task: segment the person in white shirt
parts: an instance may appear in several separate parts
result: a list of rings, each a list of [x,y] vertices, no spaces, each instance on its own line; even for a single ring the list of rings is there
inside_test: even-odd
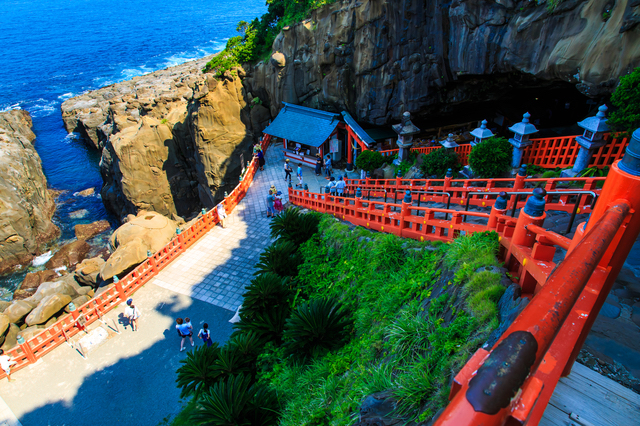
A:
[[[217,205],[217,212],[219,220],[219,222],[224,229],[225,226],[225,220],[227,216],[223,202],[222,202]]]
[[[340,176],[338,181],[336,184],[336,188],[338,196],[343,196],[345,187],[346,187],[346,182],[344,181],[342,176]]]
[[[8,355],[4,355],[4,351],[0,348],[0,367],[6,373],[8,381],[10,382],[14,381],[11,378],[11,372],[10,370],[12,365],[16,364],[16,362],[11,359]]]
[[[127,306],[125,309],[124,316],[128,319],[133,331],[138,331],[137,322],[140,316],[140,312],[137,307],[133,303],[132,297],[126,301]]]

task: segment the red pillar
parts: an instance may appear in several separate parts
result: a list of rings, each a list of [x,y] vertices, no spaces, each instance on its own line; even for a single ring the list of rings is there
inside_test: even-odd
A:
[[[351,129],[347,127],[348,134],[347,153],[348,159],[347,168],[348,172],[353,170],[353,159],[352,136]]]

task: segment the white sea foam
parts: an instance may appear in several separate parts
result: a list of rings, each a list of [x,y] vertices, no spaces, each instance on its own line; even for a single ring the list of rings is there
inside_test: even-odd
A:
[[[63,101],[68,99],[74,96],[74,94],[72,93],[65,93],[65,94],[58,96],[58,100],[59,99]]]
[[[27,111],[28,110],[32,117],[42,117],[50,115],[56,111],[56,107],[58,106],[58,102],[54,100],[48,101],[42,98],[39,98],[26,106]]]
[[[3,112],[7,112],[13,110],[17,110],[22,109],[20,105],[20,104],[17,103],[15,104],[4,106],[0,106],[0,113]]]
[[[32,261],[32,265],[37,267],[43,265],[53,256],[52,251],[49,251],[39,256],[36,256]]]

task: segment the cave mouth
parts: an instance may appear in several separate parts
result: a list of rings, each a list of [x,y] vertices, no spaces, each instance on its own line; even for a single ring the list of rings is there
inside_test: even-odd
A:
[[[441,92],[442,102],[422,109],[414,114],[413,121],[420,129],[430,129],[457,124],[476,122],[487,119],[489,129],[502,136],[512,136],[507,128],[522,120],[522,115],[528,111],[531,115],[530,121],[540,130],[534,137],[549,137],[581,134],[583,130],[576,123],[597,113],[597,107],[608,101],[608,97],[592,99],[579,92],[574,84],[562,81],[543,80],[525,73],[509,73],[486,76],[461,76],[454,82],[447,85]]]

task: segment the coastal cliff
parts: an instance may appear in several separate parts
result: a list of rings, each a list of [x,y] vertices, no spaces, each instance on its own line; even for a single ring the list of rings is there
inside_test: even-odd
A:
[[[502,0],[495,1],[475,0],[446,2],[435,0],[417,2],[390,0],[343,0],[312,12],[309,19],[284,29],[275,40],[271,60],[259,63],[248,73],[247,88],[268,101],[273,115],[287,102],[334,111],[347,110],[360,120],[374,124],[385,124],[399,119],[405,110],[415,115],[428,115],[467,102],[479,102],[499,98],[507,87],[520,86],[544,88],[555,82],[571,83],[586,96],[606,96],[613,91],[620,77],[640,65],[640,2],[632,0],[613,3],[607,0],[565,0],[550,12],[545,2]]]
[[[48,189],[40,159],[33,145],[35,136],[31,129],[32,123],[31,118],[27,112],[22,110],[12,110],[0,114],[0,274],[11,273],[15,267],[29,263],[35,255],[42,253],[47,243],[58,237],[60,230],[51,221],[55,208],[54,198]]]
[[[121,218],[142,210],[152,210],[172,218],[186,217],[204,207],[210,208],[222,197],[225,190],[230,190],[235,186],[242,167],[239,154],[245,153],[245,160],[249,160],[254,134],[258,135],[270,118],[266,109],[260,106],[249,108],[241,81],[242,69],[234,70],[221,79],[216,79],[200,71],[209,58],[204,58],[107,87],[67,100],[62,107],[65,124],[68,130],[80,133],[89,144],[102,151],[101,168],[104,183],[101,192],[105,205]]]
[[[337,112],[347,110],[360,121],[380,125],[399,120],[405,110],[419,118],[452,111],[461,104],[476,104],[500,98],[510,88],[550,89],[555,84],[573,85],[586,96],[605,97],[613,91],[620,77],[640,65],[640,2],[636,0],[614,3],[607,0],[564,0],[552,12],[546,3],[508,0],[427,1],[371,0],[341,0],[311,12],[309,19],[284,28],[275,39],[271,59],[230,69],[219,78],[201,72],[209,57],[109,86],[65,101],[62,107],[66,130],[80,133],[91,146],[102,150],[103,198],[105,205],[121,217],[142,210],[154,210],[165,215],[186,217],[203,207],[210,207],[235,185],[241,169],[240,154],[249,159],[251,143],[286,102]]]

